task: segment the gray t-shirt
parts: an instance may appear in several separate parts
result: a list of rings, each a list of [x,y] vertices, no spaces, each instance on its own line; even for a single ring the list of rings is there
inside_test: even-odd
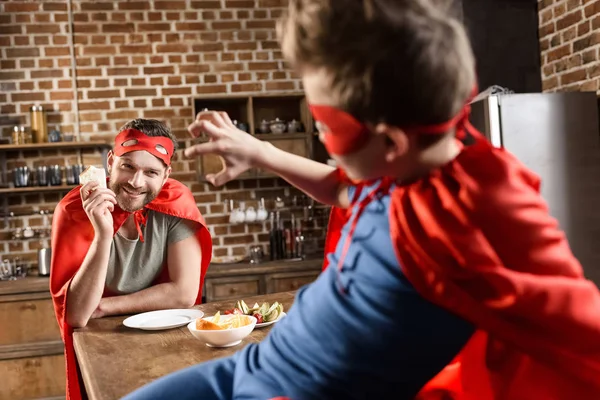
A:
[[[143,243],[138,238],[133,240],[127,239],[117,232],[114,237],[111,248],[106,281],[106,288],[116,294],[129,294],[149,287],[160,271],[167,258],[167,245],[186,239],[195,234],[199,226],[194,222],[149,210],[146,226],[142,226]]]

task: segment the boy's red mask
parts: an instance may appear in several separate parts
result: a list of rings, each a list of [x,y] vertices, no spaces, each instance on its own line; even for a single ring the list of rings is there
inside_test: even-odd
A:
[[[169,138],[161,136],[149,136],[138,130],[134,129],[127,129],[122,131],[116,136],[114,149],[113,151],[116,156],[121,156],[129,152],[142,150],[150,153],[163,161],[165,165],[170,166],[172,157],[174,150],[173,142]]]
[[[348,113],[334,107],[318,105],[309,105],[309,108],[317,124],[318,131],[323,135],[325,147],[330,154],[345,155],[355,152],[368,142],[370,130],[367,126]],[[439,124],[407,127],[403,128],[407,133],[436,135],[443,134],[456,127],[456,134],[457,138],[462,139],[465,134],[465,128],[469,129],[470,125],[468,119],[470,108],[467,104],[455,117],[448,121]]]

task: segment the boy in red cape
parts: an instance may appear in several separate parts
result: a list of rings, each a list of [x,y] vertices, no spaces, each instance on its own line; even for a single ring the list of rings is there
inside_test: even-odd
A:
[[[236,129],[225,113],[201,112],[189,132],[208,135],[211,141],[186,149],[186,155],[220,154],[226,169],[206,178],[219,186],[251,167],[271,170],[319,201],[334,205],[326,247],[327,267],[315,282],[299,290],[292,308],[261,343],[251,343],[232,357],[194,366],[161,379],[133,393],[127,399],[323,399],[358,399],[563,400],[600,398],[600,294],[596,286],[583,277],[582,270],[539,193],[539,179],[504,149],[494,148],[468,123],[468,102],[475,84],[474,59],[463,27],[432,0],[292,0],[279,26],[283,53],[300,74],[320,138],[341,170],[287,153]]]
[[[165,125],[155,120],[138,119],[127,123],[116,137],[114,149],[108,155],[109,179],[105,182],[90,182],[66,195],[55,208],[52,229],[52,259],[50,285],[56,315],[64,342],[67,373],[67,399],[73,400],[82,398],[77,364],[72,341],[73,328],[84,327],[91,318],[172,308],[187,308],[200,302],[202,285],[212,251],[211,239],[191,192],[179,182],[169,179],[172,158],[178,142]]]

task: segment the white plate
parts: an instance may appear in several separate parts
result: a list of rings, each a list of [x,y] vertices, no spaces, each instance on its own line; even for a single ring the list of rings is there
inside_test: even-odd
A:
[[[287,315],[285,312],[282,312],[280,316],[276,320],[268,322],[261,323],[257,323],[255,326],[255,328],[260,328],[268,326],[273,324],[277,322]]]
[[[127,327],[145,330],[161,330],[170,329],[186,325],[197,318],[202,318],[204,314],[202,311],[194,309],[169,309],[142,313],[127,318],[122,322]]]

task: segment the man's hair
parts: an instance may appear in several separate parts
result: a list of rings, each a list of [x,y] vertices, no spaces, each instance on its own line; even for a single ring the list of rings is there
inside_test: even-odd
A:
[[[284,56],[296,68],[322,68],[331,76],[330,89],[337,98],[336,106],[365,122],[376,123],[383,122],[402,128],[443,123],[455,116],[465,104],[475,84],[474,57],[464,27],[448,13],[449,0],[290,0],[287,11],[279,22],[278,30]]]
[[[142,118],[129,121],[120,128],[120,132],[127,129],[135,129],[143,133],[148,136],[153,137],[157,137],[161,136],[169,138],[173,143],[174,152],[171,158],[173,157],[178,148],[178,143],[177,139],[173,134],[167,125],[157,120],[151,119],[140,119]]]

